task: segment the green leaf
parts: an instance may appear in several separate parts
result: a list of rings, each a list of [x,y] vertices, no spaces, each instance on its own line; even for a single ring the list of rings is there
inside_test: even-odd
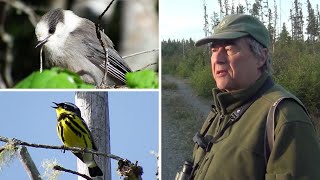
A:
[[[129,73],[126,74],[126,83],[129,88],[158,88],[158,79],[157,75],[154,71],[150,70],[144,70],[142,71],[141,71]]]
[[[15,87],[16,88],[94,88],[94,86],[89,84],[86,84],[77,74],[70,71],[58,68],[53,68],[49,70],[45,70],[41,73],[39,72],[34,72],[26,78],[19,82]]]

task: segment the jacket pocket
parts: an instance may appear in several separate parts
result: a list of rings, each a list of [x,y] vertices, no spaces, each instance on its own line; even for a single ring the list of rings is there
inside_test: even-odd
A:
[[[287,173],[282,173],[284,174],[266,174],[265,179],[268,180],[292,180],[295,178],[291,177],[293,176]]]

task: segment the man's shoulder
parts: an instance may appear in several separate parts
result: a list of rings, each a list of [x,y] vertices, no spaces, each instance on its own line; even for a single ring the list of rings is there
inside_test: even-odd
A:
[[[280,98],[283,97],[288,97],[292,98],[296,100],[300,103],[301,101],[294,95],[288,91],[280,85],[278,84],[274,84],[270,89],[266,91],[262,97],[265,101],[268,101],[272,103],[272,104]]]
[[[263,101],[271,105],[270,108],[279,98],[283,97],[287,97],[289,99],[285,99],[277,106],[278,112],[278,113],[277,117],[283,120],[283,123],[294,122],[308,122],[309,124],[310,120],[308,114],[305,109],[304,104],[294,95],[285,89],[281,86],[277,84],[276,84],[266,92],[262,97]]]

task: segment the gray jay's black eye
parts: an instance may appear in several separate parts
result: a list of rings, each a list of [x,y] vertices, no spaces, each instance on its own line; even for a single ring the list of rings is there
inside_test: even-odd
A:
[[[50,27],[49,30],[49,34],[53,34],[55,32],[55,28],[54,27]]]

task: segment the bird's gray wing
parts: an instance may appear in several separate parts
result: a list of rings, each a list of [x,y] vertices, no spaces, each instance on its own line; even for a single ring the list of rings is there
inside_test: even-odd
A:
[[[95,26],[91,21],[84,19],[83,23],[86,24],[85,28],[78,28],[74,30],[71,34],[74,36],[80,36],[82,44],[85,50],[86,58],[99,68],[104,72],[105,66],[105,59],[104,52],[100,43],[96,35]],[[130,68],[114,48],[111,40],[101,31],[101,38],[103,41],[108,55],[108,59],[109,65],[107,65],[108,69],[108,74],[124,83],[125,83],[125,74],[128,72],[133,72]]]

